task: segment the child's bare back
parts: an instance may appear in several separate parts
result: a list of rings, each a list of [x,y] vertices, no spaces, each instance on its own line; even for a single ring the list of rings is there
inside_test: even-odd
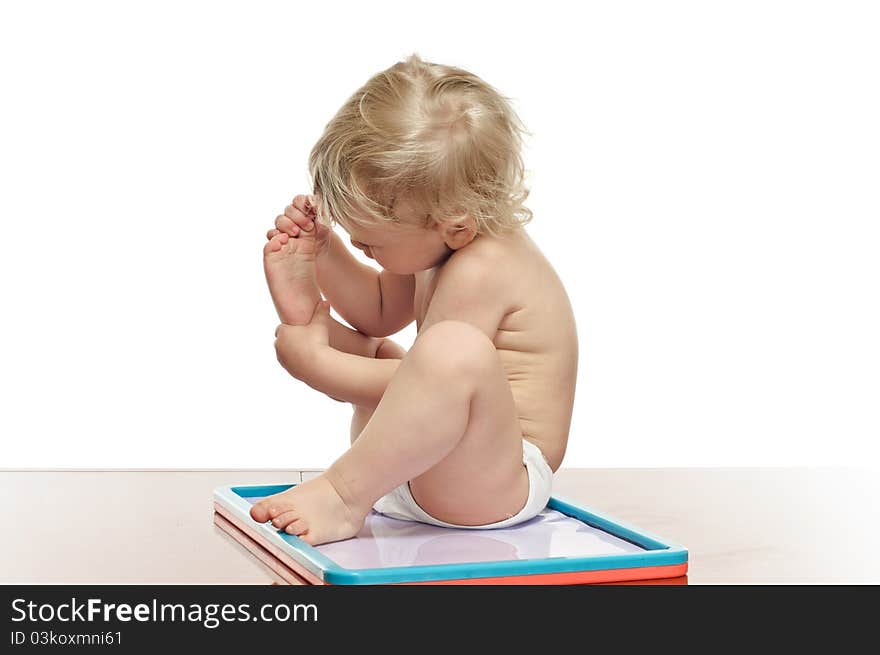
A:
[[[486,305],[495,307],[503,315],[492,341],[504,366],[513,396],[523,436],[540,448],[554,472],[559,468],[566,449],[573,407],[578,361],[578,341],[572,308],[563,285],[552,266],[524,229],[502,238],[481,236],[466,247],[455,252],[445,264],[435,269],[416,274],[414,301],[417,328],[420,332],[434,294],[443,290],[445,268],[455,266],[465,268],[474,288],[482,289]]]

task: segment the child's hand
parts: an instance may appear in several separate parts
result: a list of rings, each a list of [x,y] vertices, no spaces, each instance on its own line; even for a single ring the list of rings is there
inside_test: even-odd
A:
[[[308,382],[308,378],[315,369],[317,355],[322,348],[329,348],[329,335],[330,305],[329,301],[322,301],[317,304],[309,325],[295,325],[280,324],[277,328],[275,334],[275,342],[276,356],[279,362],[290,374],[298,379]]]
[[[285,233],[294,238],[298,238],[301,234],[305,237],[315,237],[315,257],[326,251],[329,242],[330,234],[330,228],[318,222],[313,196],[299,195],[293,199],[291,204],[286,207],[283,214],[277,216],[275,220],[275,228],[267,231],[267,240],[281,232]]]

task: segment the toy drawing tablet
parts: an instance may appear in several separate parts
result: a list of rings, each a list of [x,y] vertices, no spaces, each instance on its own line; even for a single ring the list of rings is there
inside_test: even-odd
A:
[[[291,484],[220,487],[214,491],[215,523],[289,582],[317,584],[386,584],[409,583],[448,584],[568,584],[646,580],[681,577],[687,572],[687,550],[591,510],[554,496],[545,509],[532,519],[512,527],[482,530],[448,528],[390,518],[374,511],[369,514],[361,531],[353,539],[313,546],[268,524],[258,524],[249,516],[250,507],[263,498],[290,488]]]

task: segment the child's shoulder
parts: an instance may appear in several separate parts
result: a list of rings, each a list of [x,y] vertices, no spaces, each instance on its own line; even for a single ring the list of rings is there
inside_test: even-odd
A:
[[[446,262],[443,268],[452,267],[465,269],[474,274],[482,273],[499,272],[497,268],[521,257],[525,235],[520,231],[517,233],[499,237],[488,235],[480,235],[472,240],[469,244],[454,252]]]
[[[527,265],[526,260],[531,258],[532,252],[524,246],[522,235],[513,235],[505,237],[495,237],[487,235],[481,235],[465,246],[456,251],[438,268],[436,277],[438,285],[451,285],[456,288],[477,290],[482,294],[498,292],[516,278],[518,273]]]
[[[455,279],[456,283],[485,281],[497,275],[499,267],[505,259],[505,247],[495,239],[480,236],[465,246],[453,252],[445,262],[437,269],[438,279],[443,280]]]

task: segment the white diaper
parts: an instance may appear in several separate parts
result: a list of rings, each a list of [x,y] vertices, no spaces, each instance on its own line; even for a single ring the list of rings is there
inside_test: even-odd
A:
[[[491,524],[470,526],[457,525],[441,521],[428,514],[416,503],[407,481],[381,498],[373,506],[374,510],[395,519],[414,521],[446,527],[456,528],[489,529],[507,527],[524,522],[538,515],[546,506],[551,495],[553,471],[540,449],[528,440],[523,439],[523,462],[526,466],[529,480],[529,493],[525,505],[516,515]]]

